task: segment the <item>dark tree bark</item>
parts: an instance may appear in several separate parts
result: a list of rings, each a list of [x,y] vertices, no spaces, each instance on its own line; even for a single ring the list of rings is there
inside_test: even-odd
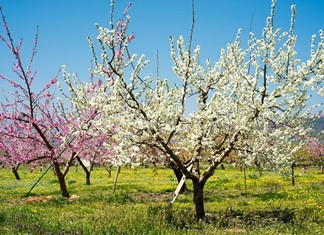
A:
[[[90,179],[91,171],[89,170],[88,169],[84,164],[78,155],[76,158],[79,163],[84,171],[86,175],[86,184],[88,185],[92,184],[90,182]]]
[[[295,169],[295,165],[296,165],[294,161],[291,166],[291,185],[294,186],[295,186],[295,171],[294,173]]]
[[[90,179],[90,172],[86,172],[86,184],[89,185],[91,184]]]
[[[200,182],[198,181],[194,181],[193,179],[193,190],[194,190],[193,194],[193,199],[195,206],[196,219],[198,220],[206,218],[205,217],[204,200],[204,193],[203,191],[205,183]]]
[[[178,183],[180,182],[183,176],[183,174],[178,166],[172,161],[170,163],[170,167],[171,167],[173,171],[176,176]],[[188,192],[188,187],[187,189],[186,183],[184,183],[180,191],[181,194]]]
[[[12,171],[16,179],[17,180],[21,180],[21,179],[18,172],[18,167],[19,169],[20,164],[15,165],[17,166],[12,167]]]
[[[183,175],[180,169],[178,168],[172,168],[173,171],[176,176],[178,183],[180,182],[183,176]],[[188,192],[188,187],[187,189],[186,183],[184,183],[180,190],[180,193],[183,194],[187,192]]]
[[[61,191],[61,195],[64,197],[69,198],[69,196],[70,196],[68,191],[67,188],[64,175],[63,174],[60,168],[60,166],[58,162],[57,161],[53,161],[54,170],[59,182],[60,187]]]

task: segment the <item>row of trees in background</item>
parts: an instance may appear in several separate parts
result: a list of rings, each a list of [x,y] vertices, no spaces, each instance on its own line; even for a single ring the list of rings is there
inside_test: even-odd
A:
[[[266,25],[260,38],[251,32],[245,49],[242,44],[239,31],[234,41],[221,50],[219,59],[215,62],[208,60],[203,64],[199,60],[200,46],[193,48],[192,41],[194,30],[194,12],[191,32],[187,46],[183,37],[176,40],[170,38],[171,57],[173,64],[172,68],[178,79],[176,84],[160,79],[159,75],[145,74],[145,67],[149,62],[142,56],[131,54],[130,46],[135,36],[127,32],[130,19],[128,5],[122,17],[118,21],[114,21],[114,9],[112,0],[110,25],[106,28],[97,25],[98,33],[97,42],[89,39],[95,67],[90,69],[90,82],[80,81],[76,75],[67,73],[64,66],[62,72],[67,89],[60,87],[61,94],[58,100],[52,91],[52,86],[57,84],[59,73],[37,93],[34,87],[37,72],[32,67],[35,58],[38,37],[36,33],[35,44],[29,61],[25,67],[21,58],[22,39],[15,45],[2,11],[5,34],[0,37],[13,56],[13,69],[15,77],[0,75],[1,79],[12,85],[13,89],[5,94],[6,100],[1,103],[0,124],[0,148],[5,152],[0,162],[15,169],[21,164],[51,164],[60,184],[62,196],[70,197],[65,181],[65,177],[72,163],[76,161],[83,167],[90,185],[90,174],[94,163],[117,165],[133,163],[160,163],[171,166],[193,182],[193,198],[197,219],[205,217],[204,200],[204,186],[219,165],[234,155],[245,165],[255,165],[261,169],[268,168],[280,169],[294,164],[305,144],[310,156],[323,165],[323,143],[315,139],[310,139],[312,129],[309,123],[313,107],[306,107],[306,103],[311,99],[310,90],[323,96],[324,54],[324,33],[320,31],[320,38],[312,37],[309,59],[303,62],[298,57],[295,48],[297,37],[294,33],[295,17],[295,6],[293,6],[289,32],[282,32],[274,27],[275,13],[275,1],[272,1],[271,13],[266,21]],[[192,97],[196,98],[195,110],[192,112]],[[209,166],[203,171],[202,164]]]

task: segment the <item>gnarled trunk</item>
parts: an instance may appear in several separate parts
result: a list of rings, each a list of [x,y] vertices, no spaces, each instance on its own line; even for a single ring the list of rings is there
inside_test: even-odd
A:
[[[64,175],[63,174],[61,171],[59,164],[57,161],[53,161],[54,170],[59,182],[61,191],[61,195],[64,197],[69,198],[69,196],[70,196],[68,191],[67,188]]]
[[[205,217],[204,200],[204,194],[203,190],[205,185],[204,181],[203,183],[198,181],[193,180],[193,190],[194,192],[193,199],[195,206],[195,212],[196,218],[197,220],[202,219]]]

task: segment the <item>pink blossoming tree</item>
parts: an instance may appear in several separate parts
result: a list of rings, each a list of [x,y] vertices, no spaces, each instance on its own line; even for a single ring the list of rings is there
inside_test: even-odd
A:
[[[324,146],[323,139],[321,143],[320,140],[314,139],[315,140],[310,140],[307,144],[306,148],[310,158],[312,161],[314,163],[319,165],[321,173],[323,174],[324,168],[323,170],[324,160]]]
[[[64,121],[58,114],[54,104],[54,95],[50,88],[57,82],[57,75],[53,78],[37,93],[34,86],[37,71],[32,68],[35,57],[38,40],[38,35],[36,33],[35,42],[30,59],[26,67],[24,64],[21,55],[21,51],[23,43],[22,39],[15,45],[5,18],[0,8],[5,34],[0,36],[0,39],[9,50],[14,59],[12,71],[14,75],[8,75],[0,74],[1,79],[11,85],[12,89],[5,94],[6,102],[1,102],[0,121],[1,125],[0,132],[0,148],[6,152],[9,161],[14,161],[14,164],[35,162],[40,160],[48,162],[52,164],[60,186],[62,196],[69,197],[64,175],[59,165],[64,161],[60,156],[60,153],[65,144],[60,135],[60,131],[64,125]]]

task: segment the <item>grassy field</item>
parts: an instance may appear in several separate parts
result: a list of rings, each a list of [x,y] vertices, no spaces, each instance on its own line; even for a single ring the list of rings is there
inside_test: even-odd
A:
[[[140,167],[133,169],[122,168],[115,193],[112,193],[114,177],[109,178],[105,169],[97,167],[91,175],[91,185],[85,185],[85,175],[81,169],[72,168],[67,177],[68,189],[73,196],[68,201],[60,196],[58,183],[52,171],[48,172],[32,192],[31,196],[24,198],[25,194],[42,173],[37,170],[31,173],[25,168],[19,171],[22,179],[17,182],[10,170],[0,169],[0,234],[146,234],[275,234],[323,234],[324,228],[324,175],[319,174],[317,169],[308,169],[297,178],[295,187],[290,186],[290,180],[274,172],[266,172],[261,178],[254,169],[247,169],[247,196],[244,192],[244,185],[243,174],[239,169],[227,167],[223,170],[217,170],[214,175],[207,183],[205,187],[205,208],[208,214],[206,221],[195,222],[192,200],[192,191],[179,197],[170,211],[166,207],[177,185],[176,179],[171,170],[163,168],[148,168]],[[192,189],[191,183],[187,180],[188,188]]]

